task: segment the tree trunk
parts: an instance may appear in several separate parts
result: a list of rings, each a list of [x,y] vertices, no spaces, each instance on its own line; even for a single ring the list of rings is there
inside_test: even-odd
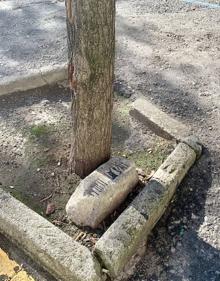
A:
[[[99,165],[109,159],[111,151],[112,108],[113,83],[114,63],[115,35],[115,0],[66,0],[67,21],[69,68],[68,74],[70,87],[72,94],[72,106],[71,111],[73,123],[73,135],[69,166],[72,171],[84,178]]]

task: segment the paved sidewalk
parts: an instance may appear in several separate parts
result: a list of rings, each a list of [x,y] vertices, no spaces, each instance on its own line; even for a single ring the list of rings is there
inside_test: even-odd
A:
[[[10,1],[0,1],[0,77],[0,83],[5,80],[11,79],[12,81],[13,77],[30,75],[30,74],[38,72],[41,68],[50,68],[65,63],[67,59],[66,34],[65,9],[64,1],[52,0],[28,0],[12,0]]]

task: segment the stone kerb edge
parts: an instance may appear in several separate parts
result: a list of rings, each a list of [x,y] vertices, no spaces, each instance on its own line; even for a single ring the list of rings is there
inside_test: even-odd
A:
[[[66,79],[67,77],[67,68],[66,64],[56,65],[58,66],[48,67],[44,67],[35,71],[35,72],[25,75],[19,75],[11,77],[4,77],[0,83],[0,96],[10,94],[19,91],[25,91],[31,89],[37,88],[46,85],[58,82]]]
[[[103,276],[100,265],[88,248],[75,241],[61,230],[16,199],[0,188],[0,232],[9,238],[25,251],[25,252],[41,266],[46,269],[49,273],[59,280],[68,281],[103,281]]]

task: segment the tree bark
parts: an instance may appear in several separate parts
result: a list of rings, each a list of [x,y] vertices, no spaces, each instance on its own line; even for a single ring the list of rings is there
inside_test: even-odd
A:
[[[66,0],[67,22],[68,44],[69,65],[68,74],[69,82],[72,95],[72,106],[71,111],[73,127],[73,134],[69,165],[71,170],[82,177],[85,177],[99,165],[109,159],[111,153],[112,123],[112,105],[113,85],[115,38],[115,0]]]

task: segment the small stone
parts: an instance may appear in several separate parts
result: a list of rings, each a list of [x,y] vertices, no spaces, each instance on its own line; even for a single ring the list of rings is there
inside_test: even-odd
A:
[[[8,186],[12,189],[14,189],[14,186],[10,185],[12,186]]]
[[[37,168],[37,172],[40,172],[42,170],[39,168]]]
[[[198,215],[197,217],[194,213],[192,213],[191,218],[194,220],[198,219]]]
[[[173,253],[173,255],[176,251],[177,250],[173,247],[171,247],[171,253]]]
[[[69,219],[73,221],[76,224],[82,226],[88,226],[95,228],[124,201],[128,194],[135,187],[138,182],[138,175],[134,163],[124,158],[111,158],[109,161],[102,165],[82,181],[75,191],[66,205],[66,209]]]
[[[49,100],[45,99],[41,101],[41,105],[44,106],[48,105],[49,104]]]
[[[51,176],[54,177],[55,175],[54,171],[53,173],[52,171]]]
[[[47,206],[46,211],[46,215],[49,215],[55,212],[55,204],[53,203],[48,203]]]
[[[139,175],[143,177],[147,176],[146,175],[146,174],[142,169],[138,168],[136,169],[138,174]]]
[[[57,166],[61,166],[61,162],[59,161],[57,164]]]

